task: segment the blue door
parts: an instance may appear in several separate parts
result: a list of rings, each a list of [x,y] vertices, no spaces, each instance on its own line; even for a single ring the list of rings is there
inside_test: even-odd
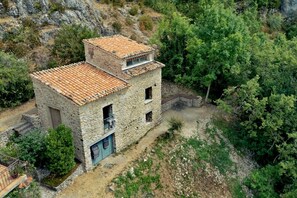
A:
[[[93,164],[95,165],[99,163],[100,161],[113,153],[113,134],[101,140],[95,144],[90,147],[91,152],[91,156]]]

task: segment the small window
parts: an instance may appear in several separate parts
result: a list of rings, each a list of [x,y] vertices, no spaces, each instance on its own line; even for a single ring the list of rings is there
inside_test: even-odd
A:
[[[148,56],[146,55],[142,55],[144,56],[133,57],[135,58],[128,59],[126,65],[127,63],[127,67],[142,63],[143,62],[149,61],[148,60]]]
[[[146,115],[146,122],[152,122],[152,110],[150,113],[149,111]]]
[[[148,87],[150,88],[145,89],[145,100],[151,100],[152,98],[152,87]]]

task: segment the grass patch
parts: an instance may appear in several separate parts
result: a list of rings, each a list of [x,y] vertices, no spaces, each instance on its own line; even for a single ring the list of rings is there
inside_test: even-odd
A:
[[[78,167],[81,163],[77,161],[76,162],[76,163],[73,169],[66,174],[62,176],[58,176],[54,174],[51,174],[42,180],[42,183],[50,187],[56,187],[58,186],[68,178]]]
[[[233,198],[246,198],[247,196],[245,192],[242,187],[242,185],[238,180],[234,179],[233,179],[229,181],[228,185]]]
[[[135,167],[133,172],[129,171],[127,173],[120,176],[115,179],[114,182],[117,186],[117,188],[115,191],[115,197],[138,197],[142,195],[146,195],[147,196],[152,195],[152,191],[159,188],[163,188],[160,182],[160,176],[161,175],[157,174],[159,167],[158,165],[154,165],[152,158],[147,158],[149,159],[141,159]]]

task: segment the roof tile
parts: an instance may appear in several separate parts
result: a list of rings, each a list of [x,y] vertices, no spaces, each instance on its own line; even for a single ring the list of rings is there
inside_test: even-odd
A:
[[[98,38],[93,38],[84,40],[84,41],[96,46],[106,51],[115,55],[120,58],[124,58],[138,54],[143,53],[149,52],[154,50],[152,47],[142,44],[123,36],[119,35],[115,35],[113,36]]]
[[[90,102],[97,100],[97,99],[118,91],[123,89],[129,86],[128,83],[105,72],[85,62],[78,63],[69,65],[47,70],[45,70],[31,74],[31,77],[36,79],[47,85],[74,102],[79,105],[83,105]]]

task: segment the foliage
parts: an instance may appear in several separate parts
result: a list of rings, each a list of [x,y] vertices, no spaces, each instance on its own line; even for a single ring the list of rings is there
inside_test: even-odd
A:
[[[1,0],[1,2],[5,10],[7,11],[9,7],[9,0]]]
[[[15,56],[11,55],[5,53],[0,51],[0,108],[4,108],[9,107],[16,106],[28,100],[33,97],[33,90],[32,83],[29,77],[28,68],[27,64],[22,60],[17,60]]]
[[[3,40],[5,44],[4,48],[6,52],[11,52],[17,56],[18,57],[22,57],[26,55],[29,51],[36,47],[40,45],[39,34],[39,29],[38,29],[36,24],[32,20],[28,18],[24,18],[22,22],[23,26],[19,28],[13,29],[7,32],[5,32]]]
[[[139,197],[141,193],[145,193],[147,195],[151,193],[152,193],[152,189],[158,189],[162,187],[161,183],[160,182],[160,176],[161,175],[157,174],[158,166],[153,166],[153,160],[150,158],[145,160],[141,159],[134,169],[133,173],[129,171],[125,174],[122,175],[118,177],[113,181],[117,184],[117,188],[115,192],[115,197]]]
[[[176,132],[180,132],[182,127],[183,127],[183,122],[180,120],[176,118],[173,117],[168,120],[169,127],[167,132],[170,139],[174,134]]]
[[[144,3],[145,5],[150,7],[159,12],[167,15],[170,15],[178,10],[176,8],[175,6],[171,1],[157,0],[145,0]]]
[[[58,2],[51,0],[50,3],[50,13],[57,12],[55,11],[63,13],[65,11],[65,7],[59,2]]]
[[[112,27],[114,28],[116,32],[121,32],[122,26],[122,24],[120,22],[116,21],[112,23]]]
[[[84,46],[82,40],[85,39],[89,38],[98,37],[99,35],[94,31],[84,26],[75,24],[73,25],[64,25],[58,32],[55,38],[52,54],[53,56],[57,57],[59,63],[62,64],[66,64],[78,62],[84,60]]]
[[[41,196],[41,194],[39,186],[37,182],[33,181],[34,182],[31,182],[29,187],[28,188],[24,188],[20,189],[21,188],[16,188],[7,195],[5,196],[8,198],[40,198]]]
[[[157,31],[151,41],[159,46],[159,56],[157,57],[160,62],[166,63],[166,67],[162,71],[162,75],[167,79],[172,80],[172,81],[176,79],[176,76],[184,76],[189,69],[187,60],[186,55],[187,57],[186,45],[188,38],[188,33],[190,26],[189,19],[177,13],[173,13],[172,16],[166,18],[162,20]]]
[[[139,17],[139,22],[140,30],[147,30],[151,31],[153,28],[153,23],[152,18],[148,15],[145,14]]]
[[[282,14],[278,13],[272,13],[274,14],[269,14],[268,17],[267,22],[269,26],[272,31],[280,31],[282,29],[283,19],[284,21]]]
[[[268,197],[272,198],[279,197],[277,193],[275,192],[275,188],[279,179],[280,179],[278,173],[278,167],[276,166],[271,166],[269,165],[265,167],[260,169],[254,170],[251,174],[246,180],[245,182],[247,186],[253,190],[254,190],[254,193],[255,197]]]
[[[137,15],[138,14],[139,6],[137,5],[133,5],[129,11],[129,14],[133,16]]]
[[[56,187],[58,186],[65,181],[68,177],[72,175],[75,170],[77,169],[80,164],[78,163],[77,162],[73,169],[71,170],[66,174],[61,176],[57,175],[54,173],[51,174],[43,179],[42,182],[43,183],[51,187]]]
[[[16,158],[20,157],[19,156],[19,151],[17,146],[13,144],[9,144],[4,147],[0,147],[0,153],[5,155],[8,156]]]
[[[45,140],[45,133],[44,133],[39,130],[29,131],[26,135],[16,138],[14,141],[17,145],[19,149],[19,159],[24,160],[22,161],[27,161],[32,164],[36,167],[40,167],[45,164],[45,153],[46,149]]]
[[[49,161],[48,165],[47,166],[50,171],[58,175],[62,175],[66,174],[73,168],[75,164],[74,159],[74,147],[73,142],[72,133],[71,129],[63,125],[59,125],[56,129],[50,129],[49,132],[48,136],[46,138],[46,156]]]

